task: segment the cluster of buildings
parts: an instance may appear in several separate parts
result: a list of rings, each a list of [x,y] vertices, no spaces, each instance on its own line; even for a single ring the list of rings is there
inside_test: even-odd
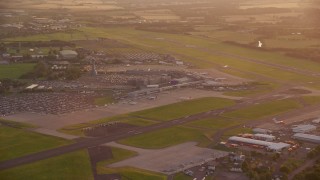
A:
[[[229,144],[230,143],[235,143],[239,145],[245,145],[250,147],[257,148],[265,149],[268,151],[279,152],[290,147],[290,144],[285,143],[281,142],[272,142],[277,139],[276,138],[276,137],[272,135],[262,134],[252,134],[254,135],[246,136],[247,137],[233,136],[228,139]]]
[[[294,141],[290,140],[291,139],[305,142],[315,144],[320,144],[320,137],[315,131],[317,128],[317,126],[312,124],[301,124],[297,125],[293,125],[289,131],[283,131],[289,133],[283,137],[284,133],[280,134],[281,138],[284,142],[276,142],[281,139],[272,134],[273,132],[267,129],[257,128],[252,129],[253,134],[240,134],[236,136],[229,137],[227,144],[232,147],[245,146],[253,148],[264,149],[268,151],[280,152],[286,149],[289,151],[291,151],[299,147],[299,144]],[[316,124],[320,124],[319,119],[311,121]],[[288,138],[285,142],[283,138]]]

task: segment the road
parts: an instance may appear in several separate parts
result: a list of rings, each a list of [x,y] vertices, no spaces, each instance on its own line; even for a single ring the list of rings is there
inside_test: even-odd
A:
[[[280,90],[279,89],[272,92],[267,95],[261,96],[257,96],[253,98],[249,98],[232,106],[222,109],[214,110],[206,112],[200,113],[185,117],[148,126],[143,127],[139,127],[126,132],[118,133],[109,136],[96,138],[85,139],[76,143],[44,151],[28,155],[0,163],[0,170],[6,169],[29,163],[35,162],[41,160],[60,155],[78,150],[107,143],[110,142],[119,140],[134,136],[134,135],[146,133],[161,129],[169,128],[175,126],[202,119],[206,118],[210,118],[219,117],[223,113],[232,111],[236,109],[251,105],[255,103],[260,103],[277,97],[272,96],[278,94]],[[281,89],[282,91],[287,89],[291,87]],[[310,108],[308,107],[305,109],[307,110]],[[230,128],[235,128],[234,126]]]

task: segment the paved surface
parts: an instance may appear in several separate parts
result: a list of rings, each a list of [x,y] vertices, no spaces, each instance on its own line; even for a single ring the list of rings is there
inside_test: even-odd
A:
[[[205,148],[196,147],[197,143],[195,142],[188,142],[181,144],[162,149],[142,151],[136,148],[135,149],[141,153],[139,155],[122,161],[109,165],[109,167],[123,167],[127,166],[139,168],[161,173],[168,174],[173,174],[208,161],[213,160],[217,158],[223,157],[228,155],[228,152],[221,151]],[[131,147],[127,146],[122,146],[122,148],[130,150],[135,150]]]
[[[133,147],[134,146],[129,146],[121,144],[114,142],[109,142],[111,143],[106,143],[105,145],[113,147],[115,147],[128,150],[131,151],[138,152],[136,153],[141,154],[150,153],[152,150],[145,149]]]
[[[36,128],[38,129],[33,129],[32,131],[43,134],[52,136],[59,137],[64,139],[71,140],[79,138],[78,136],[71,135],[58,132],[54,130],[42,128]]]

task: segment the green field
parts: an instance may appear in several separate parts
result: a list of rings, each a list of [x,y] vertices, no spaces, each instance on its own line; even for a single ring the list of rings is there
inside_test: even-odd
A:
[[[242,122],[236,119],[230,118],[219,117],[217,118],[209,118],[203,119],[196,121],[188,123],[187,125],[190,125],[194,127],[201,128],[206,128],[210,129],[214,131],[225,128],[237,125],[240,125],[238,124]]]
[[[43,160],[30,164],[20,166],[6,170],[0,171],[0,179],[17,180],[25,179],[40,180],[48,179],[49,180],[68,180],[72,179],[83,180],[93,180],[93,176],[91,171],[91,167],[88,155],[86,151],[78,151]]]
[[[13,79],[17,79],[22,75],[26,73],[31,71],[35,65],[34,63],[19,63],[19,64],[1,65],[0,66],[0,79],[6,78]]]
[[[252,120],[268,116],[271,116],[291,110],[301,108],[302,106],[297,100],[291,99],[286,99],[282,100],[279,100],[271,101],[259,104],[251,105],[253,106],[246,107],[230,112],[224,114],[223,116],[226,117],[235,118],[240,120],[241,119],[245,121],[250,120]]]
[[[185,142],[192,141],[200,142],[201,144],[205,144],[209,142],[209,140],[201,130],[191,128],[183,127],[170,127],[172,128],[163,129],[143,134],[134,136],[126,139],[120,140],[119,143],[127,145],[132,146],[149,149],[156,149],[168,147],[173,145],[180,144]]]
[[[235,104],[236,103],[232,100],[221,98],[207,97],[209,98],[204,98],[186,101],[172,104],[155,108],[145,110],[133,113],[131,113],[131,115],[138,116],[146,118],[166,121],[175,119],[190,115],[208,111],[211,110],[219,109],[227,107]]]
[[[0,125],[0,161],[4,161],[25,155],[60,146],[65,145],[69,143],[68,141],[62,139],[44,135],[28,131],[23,129],[8,127],[4,125]]]

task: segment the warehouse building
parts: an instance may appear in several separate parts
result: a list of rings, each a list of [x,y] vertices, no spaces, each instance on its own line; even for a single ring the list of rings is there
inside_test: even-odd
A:
[[[288,144],[280,142],[276,143],[274,142],[270,142],[258,140],[247,138],[240,137],[234,136],[233,136],[228,139],[228,141],[230,141],[236,143],[251,145],[256,145],[265,147],[266,149],[271,151],[280,152],[282,150],[290,147],[290,144]]]
[[[310,142],[318,144],[320,144],[320,136],[313,135],[311,134],[297,133],[293,135],[293,138],[299,140]]]
[[[296,133],[304,133],[309,132],[315,130],[316,130],[316,126],[308,124],[304,125],[295,125],[292,129],[293,132]]]

